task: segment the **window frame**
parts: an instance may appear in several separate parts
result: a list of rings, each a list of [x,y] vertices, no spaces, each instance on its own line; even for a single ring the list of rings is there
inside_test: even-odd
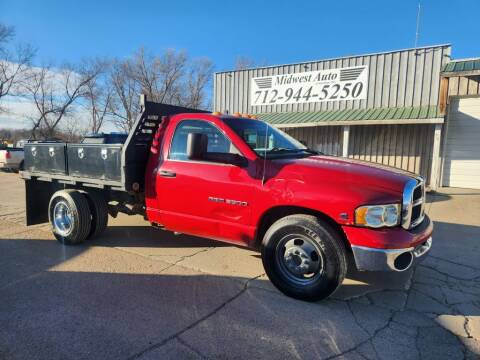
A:
[[[178,122],[175,127],[173,131],[169,145],[167,156],[167,161],[178,162],[196,163],[205,164],[210,164],[224,166],[236,166],[231,164],[215,162],[203,160],[196,160],[184,159],[186,160],[178,159],[174,159],[170,157],[174,138],[176,133],[179,128],[184,122],[191,121],[198,121],[209,124],[217,130],[218,130],[220,134],[224,136],[235,148],[240,156],[245,157],[244,155],[231,139],[225,132],[224,130],[220,128],[213,122],[208,120],[202,119],[197,119],[194,118],[190,119],[183,119]]]

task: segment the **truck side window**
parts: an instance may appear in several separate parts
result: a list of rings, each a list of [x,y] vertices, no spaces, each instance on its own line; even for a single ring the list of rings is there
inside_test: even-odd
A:
[[[238,150],[224,134],[215,126],[205,121],[197,120],[183,120],[178,124],[172,139],[169,155],[169,159],[176,160],[188,160],[186,155],[187,139],[189,133],[202,133],[208,135],[208,143],[207,152],[218,153],[226,153],[241,154]]]

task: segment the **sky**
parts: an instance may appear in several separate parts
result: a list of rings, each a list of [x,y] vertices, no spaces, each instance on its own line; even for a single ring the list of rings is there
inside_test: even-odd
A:
[[[414,47],[418,0],[381,1],[352,0],[348,1],[285,1],[281,0],[263,1],[245,0],[241,1],[217,0],[188,1],[176,0],[165,1],[81,0],[76,1],[30,0],[0,0],[0,22],[15,26],[18,41],[33,44],[38,50],[35,64],[68,62],[74,63],[86,57],[128,57],[142,45],[155,53],[171,48],[186,51],[192,57],[208,57],[214,62],[216,71],[233,69],[237,56],[251,58],[259,63],[273,65],[408,48]],[[421,2],[420,28],[418,46],[451,43],[453,58],[480,57],[479,0],[452,1],[429,0]]]
[[[29,0],[0,0],[0,21],[15,26],[18,40],[30,43],[38,48],[37,62],[75,62],[83,57],[108,56],[127,57],[142,45],[154,51],[170,48],[186,50],[192,57],[207,57],[213,60],[218,71],[232,69],[237,56],[245,56],[271,65],[414,47],[418,1],[410,0],[390,1],[291,1],[276,0],[272,1],[250,0],[237,1],[219,0],[185,1],[179,0],[161,1],[83,0],[75,1]],[[428,45],[452,43],[452,57],[457,58],[480,56],[478,16],[480,9],[480,0],[458,1],[429,0],[420,2],[422,6],[419,45]]]

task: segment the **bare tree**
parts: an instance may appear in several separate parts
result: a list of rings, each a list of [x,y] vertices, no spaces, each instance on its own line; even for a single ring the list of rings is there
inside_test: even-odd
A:
[[[10,129],[0,129],[0,146],[2,146],[3,142],[8,141],[12,139],[12,130]]]
[[[206,105],[205,89],[208,84],[209,83],[213,73],[213,63],[208,59],[201,59],[194,61],[188,73],[185,86],[184,98],[182,102],[184,106],[195,108],[200,108]]]
[[[268,62],[265,60],[258,61],[254,59],[244,56],[238,56],[235,61],[235,69],[238,70],[243,70],[252,68],[257,67],[263,67],[268,65]]]
[[[124,131],[129,131],[133,125],[139,110],[139,94],[144,92],[149,100],[169,104],[196,107],[202,107],[206,102],[206,89],[211,77],[213,66],[210,60],[204,59],[190,61],[184,51],[168,50],[159,55],[154,55],[141,47],[130,59],[114,61],[110,74],[110,81],[113,92],[109,109],[115,125]]]
[[[107,117],[112,106],[113,89],[110,84],[104,76],[108,67],[108,63],[103,60],[94,60],[92,61],[84,61],[84,66],[91,72],[96,72],[97,76],[93,77],[85,86],[85,102],[84,106],[89,114],[89,130],[93,133],[98,133],[102,127]]]
[[[14,34],[14,29],[12,26],[8,26],[4,24],[0,23],[0,51],[3,47],[2,43],[3,44],[7,42],[13,38]]]
[[[171,49],[159,56],[155,56],[148,52],[142,47],[133,57],[129,62],[129,75],[138,82],[142,92],[146,94],[149,99],[159,102],[174,103],[179,97],[181,89],[179,85],[180,81],[184,75],[187,62],[187,55],[183,52],[177,52]]]
[[[14,29],[0,23],[0,113],[7,111],[1,106],[2,99],[9,95],[16,95],[17,86],[25,77],[35,53],[34,49],[28,45],[20,45],[20,44],[9,46],[11,40],[14,36]]]
[[[113,91],[113,95],[109,104],[109,111],[112,116],[112,120],[115,126],[125,132],[128,132],[134,125],[136,114],[138,114],[140,110],[139,95],[141,91],[140,83],[131,75],[132,73],[131,64],[129,60],[121,61],[115,60],[111,68],[110,76],[109,80]]]
[[[181,90],[181,81],[185,74],[185,69],[187,65],[187,57],[184,51],[178,53],[173,50],[168,50],[162,55],[156,58],[156,62],[159,72],[159,78],[161,91],[152,98],[159,102],[180,105],[177,101],[181,98],[179,93]]]
[[[144,48],[140,48],[134,55],[132,59],[127,61],[128,65],[125,69],[126,71],[126,75],[132,78],[137,84],[141,90],[142,93],[146,94],[149,99],[158,101],[157,96],[160,92],[160,74],[158,60],[151,53],[147,52]]]
[[[7,141],[15,145],[16,145],[19,140],[24,140],[29,137],[30,133],[31,132],[27,129],[0,129],[0,147],[1,145],[2,140]]]
[[[98,75],[98,69],[93,69],[79,68],[75,70],[72,66],[67,66],[59,70],[54,69],[50,66],[46,66],[39,68],[32,68],[28,78],[23,85],[28,97],[33,103],[36,110],[35,114],[30,116],[33,125],[32,130],[32,137],[35,137],[37,132],[46,137],[53,137],[56,129],[63,118],[67,115],[71,114],[73,110],[73,105],[77,100],[86,95],[86,86],[90,82]]]
[[[115,126],[123,131],[127,132],[133,127],[136,117],[140,110],[139,97],[140,92],[146,94],[148,99],[152,101],[161,102],[172,104],[178,104],[181,93],[180,79],[184,77],[184,70],[186,62],[186,56],[183,52],[177,53],[172,50],[168,50],[161,56],[155,56],[147,52],[145,49],[141,48],[131,59],[123,60],[116,60],[112,67],[110,78],[113,94],[109,108],[113,119]]]
[[[88,133],[88,130],[80,120],[74,117],[65,117],[65,121],[62,121],[62,126],[61,130],[55,132],[55,136],[63,139],[68,142],[78,142],[82,137]]]

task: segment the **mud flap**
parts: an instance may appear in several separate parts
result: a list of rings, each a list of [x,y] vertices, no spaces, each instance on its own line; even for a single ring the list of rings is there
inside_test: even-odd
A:
[[[26,208],[26,225],[29,226],[48,222],[48,207],[51,196],[60,188],[58,184],[35,180],[25,180]]]

